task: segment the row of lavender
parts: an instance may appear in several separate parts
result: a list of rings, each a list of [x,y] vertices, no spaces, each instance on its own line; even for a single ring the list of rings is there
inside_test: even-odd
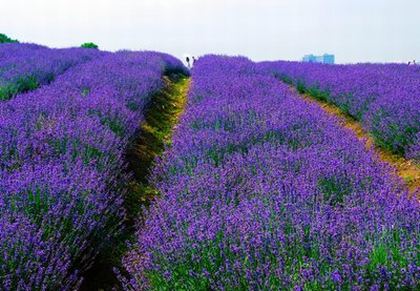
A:
[[[120,230],[124,217],[123,200],[129,176],[125,169],[124,154],[143,117],[143,111],[153,94],[163,88],[162,74],[171,71],[185,71],[181,62],[170,56],[152,52],[117,52],[71,68],[57,78],[55,82],[31,92],[19,95],[0,106],[0,281],[2,290],[64,290],[76,288],[80,281],[80,273],[90,265],[95,256]]]
[[[374,158],[351,132],[338,126],[337,120],[324,114],[316,105],[308,104],[292,93],[288,87],[267,74],[258,73],[258,66],[246,59],[214,56],[200,58],[193,70],[193,83],[187,108],[173,139],[173,145],[164,155],[155,168],[150,182],[161,192],[161,198],[154,202],[147,213],[145,222],[138,225],[137,242],[124,259],[124,265],[131,277],[121,279],[127,289],[180,290],[346,290],[417,288],[420,282],[419,242],[420,236],[420,204],[408,198],[407,191],[391,170]]]
[[[0,101],[9,99],[19,93],[32,90],[42,85],[50,83],[57,76],[71,67],[104,55],[106,53],[96,50],[80,48],[58,49],[52,49],[34,44],[6,43],[8,44],[0,44]]]
[[[307,92],[317,98],[333,103],[344,111],[362,122],[363,126],[371,133],[378,145],[398,154],[405,155],[410,158],[420,161],[420,66],[410,66],[398,64],[367,64],[345,65],[329,65],[280,61],[260,63],[261,68],[272,72],[284,80],[294,83],[301,92]]]

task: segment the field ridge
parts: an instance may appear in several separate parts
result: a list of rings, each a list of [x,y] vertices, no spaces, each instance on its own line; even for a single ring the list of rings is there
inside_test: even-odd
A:
[[[109,290],[119,285],[113,268],[119,266],[121,261],[121,256],[125,253],[127,245],[127,241],[131,241],[135,226],[138,220],[143,218],[141,212],[143,207],[147,206],[158,195],[157,190],[150,186],[147,180],[149,173],[153,166],[156,157],[160,156],[167,146],[170,146],[172,133],[178,123],[180,117],[184,110],[187,100],[187,95],[191,83],[191,79],[182,75],[163,75],[164,88],[152,96],[150,103],[145,112],[145,119],[140,125],[140,129],[131,147],[128,151],[126,159],[129,165],[129,171],[133,173],[135,179],[130,186],[130,196],[125,201],[127,212],[126,231],[120,238],[116,239],[115,244],[110,252],[105,254],[95,262],[94,266],[87,272],[86,277],[82,285],[81,290]]]
[[[395,154],[383,148],[376,145],[372,136],[365,130],[360,122],[344,112],[337,106],[327,101],[318,99],[307,93],[300,93],[293,85],[289,85],[292,92],[302,97],[306,102],[316,104],[325,112],[329,115],[336,117],[340,125],[352,131],[356,136],[365,146],[369,150],[373,150],[378,159],[388,164],[395,169],[396,174],[401,177],[409,189],[412,194],[419,196],[416,198],[420,199],[420,193],[414,194],[420,187],[420,167],[413,160],[404,158],[403,156]]]

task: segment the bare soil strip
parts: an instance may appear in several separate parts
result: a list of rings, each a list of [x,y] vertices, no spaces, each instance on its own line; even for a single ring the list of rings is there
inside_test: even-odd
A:
[[[420,190],[420,166],[413,161],[392,153],[375,145],[373,138],[364,130],[360,122],[357,121],[342,111],[336,106],[324,101],[314,98],[307,94],[302,94],[297,91],[294,86],[290,88],[295,94],[299,94],[307,102],[316,104],[324,110],[328,114],[337,117],[341,126],[351,130],[364,145],[368,149],[373,149],[379,159],[393,167],[395,170],[397,175],[403,179],[412,194],[417,195],[417,197],[420,201]]]
[[[147,110],[145,112],[145,120],[141,125],[136,139],[133,141],[132,146],[127,153],[126,159],[129,165],[129,170],[134,176],[133,182],[129,186],[130,189],[129,194],[125,199],[125,207],[127,211],[127,219],[124,232],[115,242],[108,252],[99,255],[92,267],[85,275],[85,279],[82,284],[81,291],[88,290],[109,290],[113,289],[120,290],[121,288],[112,267],[121,267],[121,260],[127,250],[127,241],[131,241],[135,239],[136,220],[142,216],[141,210],[144,206],[148,206],[158,193],[154,188],[149,185],[147,179],[152,169],[156,157],[162,154],[166,147],[171,144],[172,133],[178,123],[187,101],[187,95],[191,81],[188,77],[181,75],[171,75],[173,76],[163,78],[165,83],[165,88],[153,96]]]

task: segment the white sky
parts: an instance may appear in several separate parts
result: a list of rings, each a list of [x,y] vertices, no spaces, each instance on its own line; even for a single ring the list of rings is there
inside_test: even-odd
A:
[[[167,52],[181,58],[185,53],[197,55],[208,53],[222,53],[234,55],[245,55],[255,60],[282,59],[298,60],[305,54],[335,53],[337,62],[375,61],[379,62],[420,60],[420,0],[206,0],[0,0],[0,32],[26,42],[33,42],[55,47],[77,46],[84,42],[91,41],[97,43],[101,49],[114,50],[126,48],[131,49],[150,49]]]

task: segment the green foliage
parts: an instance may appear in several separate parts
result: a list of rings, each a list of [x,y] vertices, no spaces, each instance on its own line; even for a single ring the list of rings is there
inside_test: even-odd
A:
[[[290,85],[293,85],[294,84],[294,80],[286,75],[285,74],[281,74],[275,73],[274,75],[276,78],[281,80],[286,83]]]
[[[34,76],[26,76],[18,79],[14,82],[2,87],[0,87],[0,101],[8,100],[12,98],[19,93],[22,93],[30,91],[35,89],[39,87],[39,83],[38,82]]]
[[[0,43],[16,43],[19,41],[9,38],[7,35],[0,33]]]
[[[308,94],[321,101],[328,102],[330,102],[329,98],[329,94],[327,91],[323,90],[318,87],[314,86],[315,87],[306,88],[304,89]]]
[[[84,43],[80,46],[83,48],[87,48],[98,49],[98,45],[94,44],[96,43],[90,42],[86,42],[88,43]]]
[[[405,150],[409,144],[414,144],[414,139],[418,130],[418,126],[396,124],[396,123],[386,121],[390,119],[390,113],[382,109],[377,111],[374,115],[372,121],[372,126],[371,133],[374,140],[376,144],[385,149],[395,154],[400,155],[405,155]]]
[[[212,278],[222,266],[224,259],[233,255],[220,248],[220,243],[223,239],[224,235],[221,231],[213,241],[204,242],[193,249],[187,249],[183,260],[176,263],[171,262],[164,256],[157,254],[156,255],[155,259],[159,260],[164,269],[168,271],[169,276],[165,276],[163,270],[157,271],[151,271],[147,272],[147,277],[152,291],[153,290],[209,290],[211,279],[217,279],[217,277]]]
[[[121,120],[117,117],[110,117],[104,116],[101,120],[101,122],[102,124],[107,126],[118,136],[122,138],[125,136],[125,126],[122,120]]]
[[[296,88],[300,94],[305,94],[307,91],[305,84],[300,80],[299,79],[296,83]]]
[[[404,274],[400,271],[408,267],[410,260],[412,260],[414,255],[418,257],[419,251],[419,246],[415,244],[405,251],[402,251],[401,246],[402,241],[400,237],[409,235],[404,230],[398,229],[392,230],[384,231],[379,239],[375,239],[374,245],[369,254],[369,263],[365,266],[368,276],[372,278],[380,278],[382,275],[380,270],[384,267],[394,270],[392,279],[389,283],[390,290],[396,290],[400,287],[400,283],[404,280]],[[384,289],[384,286],[379,286],[383,289]],[[413,240],[418,239],[413,237]]]
[[[348,178],[344,177],[336,176],[328,177],[323,178],[318,181],[318,187],[322,194],[323,194],[324,200],[333,206],[340,205],[344,203],[346,196],[352,192],[352,187],[351,183]]]

